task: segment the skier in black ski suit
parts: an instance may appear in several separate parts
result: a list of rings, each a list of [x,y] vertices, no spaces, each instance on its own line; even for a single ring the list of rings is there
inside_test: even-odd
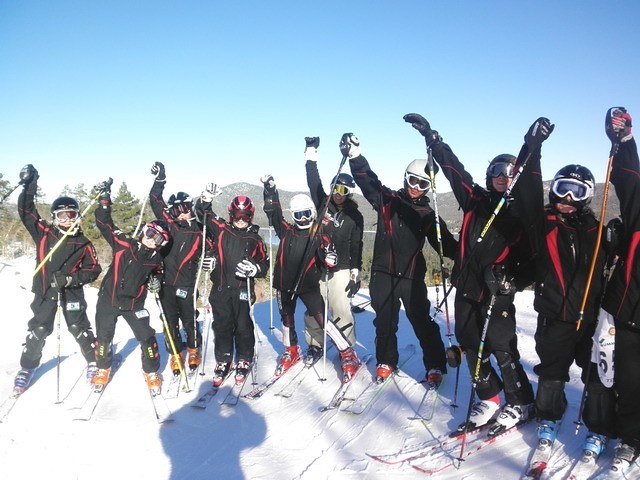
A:
[[[196,282],[202,249],[202,226],[194,217],[192,199],[187,193],[179,192],[170,196],[167,204],[162,197],[166,181],[165,166],[160,162],[155,162],[151,168],[151,172],[156,178],[149,195],[151,207],[156,218],[161,219],[168,225],[171,241],[167,248],[168,252],[164,258],[164,276],[159,296],[165,315],[176,354],[172,352],[171,343],[165,339],[165,346],[170,355],[170,367],[175,376],[180,373],[180,365],[184,360],[182,353],[184,348],[179,324],[180,320],[186,335],[187,363],[192,371],[197,369],[200,363],[200,349],[203,337],[197,327],[194,299],[196,295]]]
[[[162,378],[158,371],[160,367],[160,358],[155,331],[150,325],[149,313],[144,306],[148,290],[156,294],[160,288],[160,275],[163,259],[159,250],[170,242],[170,236],[166,224],[159,219],[145,224],[138,239],[130,237],[115,226],[111,215],[112,205],[110,194],[112,179],[95,185],[95,191],[100,193],[100,204],[95,212],[96,224],[101,233],[113,251],[112,261],[101,283],[96,308],[96,324],[97,336],[96,356],[98,371],[92,380],[95,385],[104,385],[109,381],[113,357],[113,341],[117,319],[122,316],[129,325],[136,339],[140,342],[142,366],[148,387],[155,393],[160,391]]]
[[[306,137],[305,162],[307,182],[312,200],[318,212],[327,204],[325,218],[321,219],[324,231],[330,238],[335,247],[339,262],[329,273],[327,282],[322,278],[320,282],[320,290],[333,321],[344,334],[352,345],[356,343],[355,319],[351,309],[351,299],[360,288],[360,272],[362,268],[363,228],[364,220],[356,202],[352,199],[356,184],[350,174],[341,173],[330,183],[335,186],[329,197],[324,190],[318,170],[317,164],[319,137]],[[323,331],[311,316],[305,314],[305,337],[309,347],[305,362],[310,363],[321,356],[324,343]]]
[[[471,375],[475,374],[484,323],[489,321],[476,389],[480,401],[474,404],[466,429],[487,423],[496,417],[500,409],[499,392],[504,389],[506,404],[492,430],[494,434],[528,417],[534,399],[532,387],[521,364],[517,345],[515,309],[514,305],[515,283],[514,278],[522,260],[530,257],[526,248],[519,219],[507,202],[496,217],[492,216],[513,178],[515,157],[508,154],[499,155],[492,160],[486,172],[486,189],[476,183],[450,148],[420,115],[408,114],[404,118],[425,137],[427,145],[451,185],[454,194],[464,214],[458,249],[452,273],[452,284],[456,287],[455,308],[455,336],[464,350]],[[501,380],[490,363],[490,355],[494,355],[502,374]],[[495,218],[480,243],[478,240],[490,218]],[[491,304],[491,317],[486,318]],[[465,422],[458,429],[465,429]]]
[[[399,356],[396,334],[399,320],[400,302],[404,305],[405,311],[423,351],[423,361],[429,382],[439,383],[446,372],[445,350],[438,324],[430,317],[430,308],[425,281],[426,263],[422,251],[426,237],[434,250],[439,251],[435,213],[431,208],[426,193],[430,187],[430,182],[424,172],[425,160],[411,162],[405,172],[404,187],[396,191],[384,186],[370,167],[368,161],[361,154],[358,138],[347,132],[342,137],[340,144],[341,153],[348,158],[353,177],[365,197],[377,212],[378,217],[369,289],[373,308],[376,314],[374,321],[376,332],[377,379],[382,382],[397,368]],[[452,259],[457,249],[457,242],[442,219],[440,219],[444,255]]]
[[[284,219],[278,192],[273,178],[270,174],[260,178],[264,186],[264,210],[280,241],[275,261],[273,276],[273,287],[277,290],[278,304],[283,325],[283,340],[285,351],[279,361],[275,374],[282,374],[300,359],[300,348],[295,327],[295,308],[298,297],[302,300],[309,313],[321,327],[325,328],[324,304],[319,285],[324,266],[330,269],[337,265],[338,259],[333,245],[326,234],[314,232],[316,215],[316,210],[311,198],[303,194],[296,195],[291,199],[290,210],[294,224],[289,223]],[[357,370],[359,361],[349,341],[330,319],[326,323],[327,334],[334,342],[342,357],[344,373],[348,376]],[[344,368],[349,365],[348,373]]]
[[[210,276],[212,284],[209,297],[213,315],[212,329],[215,335],[215,355],[216,363],[213,382],[215,386],[219,386],[230,370],[235,355],[235,380],[239,383],[245,380],[252,366],[255,353],[255,332],[251,312],[251,306],[255,301],[255,283],[250,279],[266,277],[269,266],[269,260],[264,242],[259,234],[259,226],[252,223],[255,207],[250,198],[244,195],[236,196],[228,206],[229,222],[212,212],[211,205],[214,193],[210,190],[204,190],[196,204],[199,218],[206,218],[207,237],[212,246],[207,255],[207,259],[215,259]],[[246,285],[250,284],[250,296]]]
[[[580,313],[597,240],[599,223],[589,205],[595,192],[595,181],[591,172],[584,166],[572,164],[561,168],[555,175],[550,187],[548,203],[543,210],[544,192],[541,170],[541,145],[554,128],[547,118],[539,118],[531,127],[525,137],[524,153],[531,155],[513,192],[518,202],[523,227],[535,253],[535,288],[534,307],[539,316],[535,339],[540,363],[533,368],[539,379],[535,401],[536,417],[541,421],[538,430],[539,437],[554,441],[567,404],[564,388],[569,379],[569,370],[574,361],[582,370],[582,380],[588,389],[582,418],[589,429],[585,446],[597,456],[601,454],[608,437],[613,435],[613,409],[615,404],[614,391],[605,387],[599,379],[596,365],[591,364],[592,338],[595,330],[602,289],[602,273],[606,257],[605,242],[601,243],[582,318]]]
[[[615,362],[614,385],[617,394],[616,417],[614,429],[621,442],[616,449],[614,463],[611,468],[618,473],[638,459],[640,452],[640,410],[637,405],[640,394],[640,203],[640,164],[636,142],[632,135],[632,118],[623,107],[613,107],[607,112],[606,125],[606,132],[613,144],[612,153],[614,153],[611,176],[611,180],[619,200],[623,228],[618,252],[619,259],[607,288],[603,302],[603,309],[614,317],[615,325]]]
[[[36,245],[36,265],[42,265],[33,277],[32,288],[34,299],[31,306],[34,316],[28,322],[29,333],[26,339],[20,361],[21,367],[15,381],[15,386],[22,391],[28,386],[35,370],[39,366],[46,338],[52,333],[59,301],[69,331],[78,343],[82,354],[88,363],[87,378],[91,378],[95,372],[95,339],[86,312],[87,305],[84,296],[83,286],[96,280],[101,271],[94,246],[84,235],[77,220],[80,214],[78,202],[71,197],[60,197],[51,204],[52,224],[46,221],[39,215],[34,202],[39,174],[32,164],[24,166],[20,173],[21,182],[24,188],[18,199],[18,213],[22,222]],[[44,262],[45,257],[51,253],[50,259]]]

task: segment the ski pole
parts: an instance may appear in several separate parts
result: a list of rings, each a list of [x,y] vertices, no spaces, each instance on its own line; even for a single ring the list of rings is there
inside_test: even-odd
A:
[[[612,169],[613,160],[619,146],[619,143],[614,143],[611,149],[609,158],[603,195],[599,221],[595,244],[590,266],[589,271],[584,290],[576,329],[579,330],[584,316],[584,311],[591,286],[593,276],[596,266],[601,243],[601,237],[604,226],[605,216],[607,204],[610,178]]]
[[[147,201],[150,195],[146,195],[144,198],[136,227],[134,231],[133,235],[134,239],[137,235],[141,226]],[[154,176],[154,183],[155,183],[157,176],[157,174],[155,178]],[[153,183],[152,186],[153,188]]]
[[[341,161],[338,170],[331,183],[329,193],[326,198],[321,209],[317,214],[315,222],[315,225],[312,225],[312,232],[307,243],[303,256],[303,261],[300,266],[299,269],[292,293],[292,298],[298,293],[304,274],[304,270],[311,257],[314,253],[316,240],[320,232],[322,225],[322,220],[325,216],[328,209],[332,193],[341,172],[348,157],[344,155]]]
[[[329,280],[329,271],[327,267],[325,274],[325,295],[324,308],[323,331],[323,375],[319,380],[323,382],[326,381],[326,368],[327,346],[327,332],[328,312],[329,288],[328,282]]]
[[[274,330],[273,321],[273,266],[273,241],[272,237],[273,233],[273,227],[269,224],[269,292],[270,324],[270,331]]]
[[[203,327],[206,331],[205,339],[203,345],[203,353],[200,372],[199,375],[203,376],[205,375],[204,371],[209,341],[209,337],[211,329],[211,327],[207,322],[208,314],[211,309],[207,285],[208,281],[208,277],[205,276],[204,282],[204,286],[205,298],[203,306]]]
[[[22,185],[22,182],[20,182],[13,187],[4,195],[0,199],[0,204],[4,203],[4,202],[16,189]]]
[[[368,300],[356,305],[351,306],[351,311],[354,313],[361,313],[366,309],[364,308],[370,304],[371,304],[371,300]]]
[[[165,335],[165,339],[167,339],[171,349],[172,355],[178,356],[178,354],[168,322],[158,294],[159,293],[155,292],[153,294],[160,313],[160,317],[163,324]],[[188,383],[188,379],[185,372],[183,367],[182,362],[179,362],[179,367],[180,375],[185,383],[182,391],[189,392],[191,391]]]
[[[206,246],[207,224],[207,214],[205,210],[203,214],[203,219],[202,223],[203,227],[202,234],[202,244],[201,255],[198,264],[198,270],[196,276],[193,298],[193,309],[194,321],[193,336],[195,348],[198,348],[198,329],[196,313],[197,311],[197,305],[198,293],[203,264],[205,258]]]
[[[254,333],[255,343],[257,344],[254,348],[254,357],[252,365],[252,370],[253,385],[258,385],[257,377],[258,355],[258,349],[257,345],[262,345],[262,342],[258,334],[258,327],[255,318],[253,309],[253,305],[251,293],[251,277],[247,276],[247,299],[249,306],[249,313],[254,329]]]
[[[66,230],[62,236],[50,250],[47,254],[37,266],[33,273],[33,277],[39,272],[47,261],[49,261],[53,254],[60,246],[66,238],[75,228],[93,205],[98,199],[102,193],[98,193],[87,206],[83,212],[77,217],[70,227]],[[110,184],[112,183],[111,177],[109,180]]]
[[[485,342],[490,321],[492,310],[496,300],[496,294],[492,294],[487,311],[479,345],[476,365],[472,385],[466,418],[463,428],[460,455],[458,459],[459,462],[463,460],[463,456],[466,440],[467,431],[477,385],[480,375],[480,370],[482,362]]]
[[[60,289],[58,293],[57,305],[56,318],[56,325],[57,347],[57,361],[56,368],[57,380],[56,403],[57,404],[61,403],[60,398],[60,388],[61,366],[61,320],[60,318],[62,306],[62,289]]]

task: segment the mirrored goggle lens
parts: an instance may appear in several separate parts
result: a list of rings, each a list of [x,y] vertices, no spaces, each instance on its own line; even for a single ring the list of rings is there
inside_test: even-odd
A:
[[[237,221],[241,220],[246,222],[250,222],[252,218],[252,214],[245,212],[231,212],[231,217],[232,221]]]
[[[342,196],[344,196],[348,195],[352,193],[352,188],[349,187],[344,185],[335,185],[333,191],[334,194],[338,194]]]
[[[79,214],[77,210],[58,210],[54,212],[55,218],[58,220],[67,220],[65,219],[75,220],[78,216]]]
[[[144,231],[144,234],[146,238],[152,241],[157,245],[162,245],[165,240],[165,238],[162,233],[161,233],[152,227],[146,227]]]
[[[175,216],[182,214],[190,213],[191,211],[191,205],[186,203],[180,203],[173,205],[172,210],[172,211]]]
[[[507,178],[513,178],[514,170],[514,165],[510,163],[496,163],[489,166],[488,172],[488,176],[494,178],[498,178],[501,174]]]
[[[294,219],[298,221],[309,220],[312,218],[312,211],[310,209],[306,210],[293,212],[293,215]]]
[[[553,182],[552,191],[560,198],[570,195],[575,201],[581,201],[587,199],[590,195],[591,188],[586,183],[571,179],[560,179]]]
[[[421,191],[427,190],[430,186],[430,180],[422,178],[412,174],[406,174],[405,179],[410,187],[415,188]]]

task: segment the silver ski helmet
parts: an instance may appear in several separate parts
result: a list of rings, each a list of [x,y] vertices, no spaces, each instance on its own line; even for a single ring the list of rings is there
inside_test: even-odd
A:
[[[595,180],[591,171],[586,167],[575,164],[570,164],[560,169],[555,175],[550,187],[549,194],[549,201],[553,204],[560,203],[573,206],[579,211],[588,206],[593,198],[595,191]]]
[[[425,192],[429,190],[431,186],[431,182],[429,176],[425,170],[427,167],[427,159],[415,159],[406,167],[404,178],[404,183],[405,189],[410,188],[415,188],[422,192]]]
[[[516,156],[504,153],[497,156],[492,159],[486,171],[486,188],[492,190],[493,188],[492,179],[502,175],[508,178],[513,178],[515,169]]]
[[[296,225],[301,229],[309,229],[316,217],[316,209],[310,197],[305,194],[295,194],[290,201],[290,210],[292,218]]]

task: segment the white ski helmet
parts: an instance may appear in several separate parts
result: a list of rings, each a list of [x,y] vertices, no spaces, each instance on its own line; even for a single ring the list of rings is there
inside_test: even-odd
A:
[[[300,229],[309,229],[316,216],[316,209],[310,197],[305,194],[295,194],[290,201],[290,211],[293,220]]]
[[[415,159],[407,167],[405,171],[405,188],[413,187],[418,189],[421,191],[425,191],[429,190],[431,183],[428,175],[425,171],[427,164],[427,159]]]

